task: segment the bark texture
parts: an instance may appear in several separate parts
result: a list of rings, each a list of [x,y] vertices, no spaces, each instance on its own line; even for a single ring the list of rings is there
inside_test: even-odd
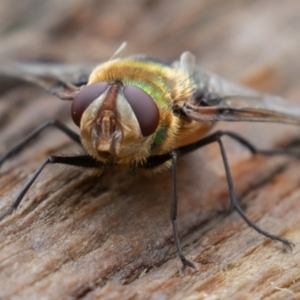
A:
[[[240,145],[224,137],[234,182],[241,202],[248,216],[264,229],[293,241],[296,246],[292,252],[285,251],[281,244],[266,239],[247,226],[236,213],[228,214],[229,196],[218,145],[213,145],[195,152],[181,159],[178,167],[179,205],[179,228],[185,254],[199,264],[199,271],[189,270],[187,276],[181,278],[169,217],[171,194],[171,177],[169,173],[151,179],[141,178],[118,172],[103,172],[96,176],[90,172],[70,167],[48,166],[29,191],[19,209],[0,223],[0,299],[240,299],[300,299],[300,206],[300,160],[292,157],[276,157],[252,156]],[[260,0],[151,1],[147,0],[115,1],[80,0],[66,1],[2,0],[0,7],[0,62],[11,60],[50,61],[76,63],[92,63],[107,60],[125,39],[129,44],[126,54],[142,53],[168,61],[178,58],[185,49],[192,51],[201,65],[232,80],[239,81],[251,87],[281,95],[300,105],[300,1]],[[0,78],[0,156],[32,130],[47,120],[55,118],[71,126],[70,102],[61,102],[37,88],[4,78]],[[78,153],[81,149],[54,129],[48,129],[17,156],[2,166],[0,176],[0,212],[7,208],[26,180],[48,155]],[[299,150],[299,127],[274,124],[222,124],[216,127],[240,133],[260,148],[275,148],[293,145]]]

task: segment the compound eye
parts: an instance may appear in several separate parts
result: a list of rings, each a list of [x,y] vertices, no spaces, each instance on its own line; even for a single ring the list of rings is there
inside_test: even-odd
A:
[[[89,105],[103,93],[107,90],[108,86],[109,86],[107,82],[97,82],[99,83],[94,83],[87,86],[82,89],[74,98],[72,103],[71,112],[72,118],[75,124],[79,127],[80,127],[80,123],[81,119],[83,113]]]
[[[130,105],[137,119],[143,136],[145,137],[150,135],[155,132],[156,128],[158,127],[160,116],[158,108],[155,102],[150,95],[143,90],[135,86],[125,86],[123,90],[123,94]]]

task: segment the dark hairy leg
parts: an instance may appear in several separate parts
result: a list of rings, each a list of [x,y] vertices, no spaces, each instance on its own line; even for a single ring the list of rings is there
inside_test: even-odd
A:
[[[26,193],[46,165],[51,164],[58,164],[69,165],[88,168],[98,168],[103,165],[90,156],[86,155],[80,156],[71,156],[67,157],[61,156],[50,156],[40,165],[29,179],[24,185],[8,209],[7,209],[0,214],[0,221],[6,216],[14,211],[18,207]]]
[[[58,129],[64,133],[77,143],[81,145],[81,143],[79,135],[60,122],[56,120],[52,120],[45,123],[36,129],[17,144],[3,155],[0,160],[0,167],[6,160],[20,152],[26,145],[38,135],[45,129],[52,126]]]
[[[181,266],[180,273],[181,275],[185,275],[186,271],[186,268],[189,267],[193,268],[197,270],[198,266],[193,262],[189,260],[184,256],[181,245],[178,232],[177,221],[177,204],[178,200],[177,193],[177,154],[174,150],[174,152],[172,152],[172,199],[170,212],[170,216],[172,224],[173,229],[173,233],[176,246],[179,257],[182,263],[182,268]]]

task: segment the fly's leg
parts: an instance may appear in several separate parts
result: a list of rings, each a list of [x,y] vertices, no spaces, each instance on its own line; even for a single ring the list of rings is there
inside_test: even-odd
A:
[[[177,189],[177,159],[178,155],[177,151],[173,151],[162,155],[152,156],[148,158],[146,162],[139,166],[140,168],[147,169],[152,169],[164,163],[169,160],[172,160],[172,197],[170,213],[170,217],[173,229],[173,233],[177,251],[180,259],[182,263],[182,266],[179,273],[183,276],[186,272],[186,268],[189,267],[199,270],[197,264],[187,259],[183,253],[178,232],[177,219],[177,206],[178,202]]]
[[[278,236],[271,234],[268,232],[262,229],[249,219],[242,210],[238,202],[233,182],[225,150],[223,143],[220,138],[220,136],[217,132],[216,137],[216,141],[218,142],[220,149],[224,166],[228,185],[230,194],[231,205],[232,209],[235,209],[248,225],[254,229],[259,233],[265,236],[274,240],[280,241],[287,249],[291,250],[294,246],[294,244],[288,240]]]
[[[270,156],[275,156],[280,155],[291,156],[300,157],[299,153],[297,153],[285,150],[262,150],[258,149],[253,145],[245,139],[239,135],[233,132],[227,131],[217,131],[216,134],[218,133],[220,137],[225,135],[230,137],[241,144],[245,147],[253,154],[260,154]],[[234,208],[235,204],[231,200],[231,205],[230,210],[231,212]]]
[[[195,269],[198,270],[198,266],[193,262],[188,260],[184,255],[182,251],[182,250],[179,237],[177,223],[177,204],[178,200],[177,193],[177,154],[176,152],[172,152],[172,200],[171,205],[170,216],[172,224],[174,237],[177,250],[180,259],[182,263],[182,266],[180,272],[181,276],[185,275],[187,266]]]
[[[50,156],[40,165],[29,179],[24,185],[15,199],[12,203],[10,207],[0,214],[0,221],[6,216],[14,211],[18,207],[22,200],[24,196],[46,165],[60,163],[58,164],[71,165],[80,167],[93,168],[99,168],[102,164],[99,162],[94,160],[91,156],[84,155],[82,156],[72,156],[68,157],[58,156]]]
[[[81,145],[80,138],[78,134],[73,131],[63,124],[56,120],[52,120],[42,125],[36,129],[11,149],[5,153],[1,159],[0,160],[0,167],[5,161],[11,157],[16,154],[33,139],[41,132],[45,129],[52,126],[58,129],[64,133],[77,143]]]

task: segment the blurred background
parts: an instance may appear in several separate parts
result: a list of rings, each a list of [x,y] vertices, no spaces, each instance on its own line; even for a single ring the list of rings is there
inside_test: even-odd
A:
[[[230,0],[226,1],[216,0],[189,0],[185,1],[175,0],[130,0],[126,1],[118,0],[109,1],[93,0],[68,0],[64,1],[52,0],[2,0],[0,6],[0,57],[8,59],[70,62],[99,62],[109,58],[123,41],[128,41],[127,54],[143,53],[166,60],[173,60],[186,50],[192,51],[203,66],[238,80],[264,63],[284,65],[284,72],[292,74],[292,69],[299,66],[298,54],[292,50],[300,44],[300,2],[296,0],[281,1],[277,0]]]

